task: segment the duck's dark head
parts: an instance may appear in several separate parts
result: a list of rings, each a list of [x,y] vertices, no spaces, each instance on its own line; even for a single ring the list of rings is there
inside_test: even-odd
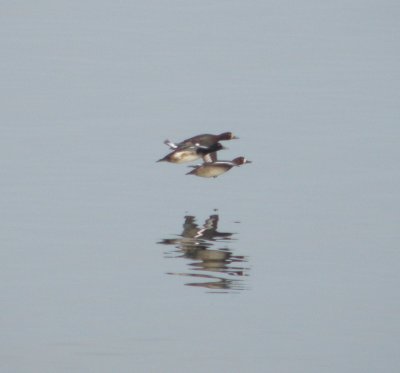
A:
[[[219,140],[227,140],[238,139],[238,137],[237,137],[231,132],[225,132],[218,135]]]
[[[251,161],[246,159],[245,157],[241,156],[239,157],[238,157],[232,160],[232,164],[233,163],[239,166],[240,165],[242,165],[246,163],[252,163]]]

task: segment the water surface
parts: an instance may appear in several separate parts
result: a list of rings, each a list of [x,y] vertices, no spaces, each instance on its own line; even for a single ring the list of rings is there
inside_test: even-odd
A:
[[[400,370],[399,351],[399,202],[399,5],[392,1],[371,2],[339,1],[330,4],[317,1],[189,2],[154,2],[24,2],[4,4],[1,14],[1,121],[0,249],[1,370],[7,372],[226,372],[392,372]],[[241,139],[228,142],[220,157],[228,160],[242,155],[254,161],[212,180],[185,175],[187,166],[156,163],[169,149],[162,143],[167,137],[175,142],[203,132],[218,133],[230,130]]]

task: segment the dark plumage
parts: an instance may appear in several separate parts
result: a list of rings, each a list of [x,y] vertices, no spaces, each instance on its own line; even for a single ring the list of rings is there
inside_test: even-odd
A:
[[[175,149],[186,146],[192,146],[196,145],[208,147],[220,141],[230,140],[239,138],[235,136],[230,132],[225,132],[218,135],[208,134],[203,134],[192,137],[184,140],[178,143],[174,143],[168,140],[165,141],[165,144],[169,146],[173,149]]]

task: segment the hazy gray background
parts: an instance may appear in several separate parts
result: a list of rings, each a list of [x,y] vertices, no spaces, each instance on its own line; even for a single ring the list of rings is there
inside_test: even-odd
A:
[[[400,370],[399,227],[400,83],[399,64],[400,5],[398,1],[283,1],[178,1],[60,1],[3,1],[0,7],[0,129],[0,234],[0,370],[9,373],[44,372],[290,372],[396,372]],[[247,256],[242,291],[211,292],[202,287],[184,286],[195,279],[166,273],[191,273],[189,259],[169,257],[171,248],[156,243],[181,233],[184,215],[195,215],[200,225],[214,210],[218,209],[220,231],[236,233],[229,247],[235,255]],[[241,138],[227,143],[221,158],[247,157],[254,162],[211,180],[185,175],[186,166],[154,163],[167,152],[163,139],[180,140],[203,132],[216,133],[230,130]]]

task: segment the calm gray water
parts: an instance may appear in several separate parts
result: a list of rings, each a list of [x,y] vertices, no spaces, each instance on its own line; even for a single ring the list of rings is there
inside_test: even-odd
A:
[[[400,6],[397,1],[210,1],[75,1],[5,2],[0,13],[1,78],[0,143],[0,234],[0,371],[9,373],[64,372],[256,372],[294,373],[347,372],[399,372],[400,312],[399,190]],[[241,139],[223,143],[228,149],[219,154],[226,160],[242,155],[254,161],[212,180],[186,175],[187,166],[154,162],[169,151],[163,142],[166,138],[176,141],[201,133],[218,133],[231,130]]]

